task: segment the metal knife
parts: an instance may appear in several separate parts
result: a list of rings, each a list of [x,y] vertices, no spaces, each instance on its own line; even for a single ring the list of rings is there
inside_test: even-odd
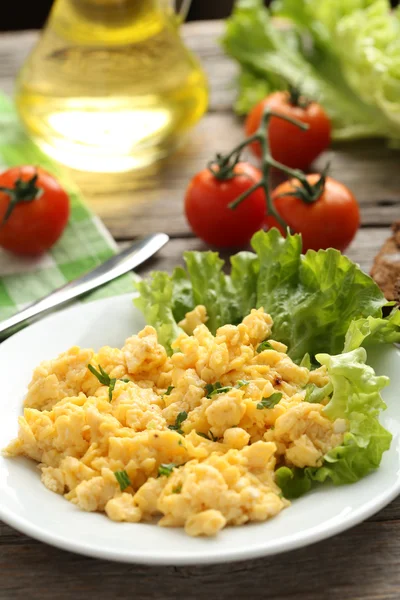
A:
[[[130,246],[87,273],[55,290],[45,297],[35,302],[16,314],[0,323],[0,341],[15,332],[16,327],[28,320],[32,319],[98,287],[105,284],[139,266],[157,252],[168,242],[169,236],[164,233],[156,233],[145,237],[135,242]]]

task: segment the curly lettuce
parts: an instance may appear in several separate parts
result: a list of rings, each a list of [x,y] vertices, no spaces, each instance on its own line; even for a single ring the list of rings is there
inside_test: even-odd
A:
[[[303,93],[321,102],[332,119],[334,138],[341,139],[372,137],[386,137],[398,143],[400,136],[400,11],[391,11],[389,0],[274,0],[270,9],[265,8],[262,0],[237,0],[232,15],[227,21],[225,34],[222,41],[225,51],[239,63],[241,69],[238,81],[239,94],[235,109],[241,114],[245,114],[261,99],[271,91],[301,84]],[[282,27],[276,28],[275,17],[282,20]]]
[[[330,480],[336,485],[356,482],[379,466],[383,453],[389,449],[392,436],[380,423],[378,419],[380,411],[386,408],[380,393],[383,388],[388,385],[389,379],[384,376],[376,376],[372,368],[366,364],[366,349],[358,348],[348,352],[333,356],[326,354],[319,354],[315,357],[319,363],[326,366],[332,388],[332,396],[324,411],[325,415],[331,419],[344,418],[349,425],[342,444],[325,454],[322,466],[318,468],[292,469],[288,467],[281,467],[276,472],[276,479],[284,495],[289,499],[298,497],[309,490],[315,481],[320,483]]]
[[[170,344],[182,331],[177,324],[174,313],[174,308],[176,315],[178,305],[182,311],[180,302],[185,299],[185,292],[182,293],[181,278],[183,274],[179,272],[170,277],[166,272],[155,272],[149,281],[140,281],[137,285],[137,289],[140,294],[134,301],[135,305],[141,310],[145,317],[147,322],[153,326],[157,330],[159,342],[170,352]],[[191,309],[189,303],[183,310],[186,312]]]
[[[301,241],[299,235],[289,236],[284,240],[275,229],[267,233],[259,232],[254,235],[252,244],[259,258],[260,270],[258,281],[257,306],[262,306],[274,319],[273,335],[289,347],[289,354],[293,360],[299,361],[307,352],[313,356],[322,351],[335,354],[342,350],[346,333],[351,322],[355,317],[381,316],[381,308],[386,302],[380,290],[370,277],[360,270],[358,266],[338,251],[333,249],[316,251],[310,250],[303,256],[301,252]]]
[[[352,321],[346,333],[344,351],[349,351],[362,345],[367,346],[378,343],[395,343],[399,342],[400,330],[400,312],[396,307],[387,318],[375,318],[371,316],[365,318]]]
[[[254,308],[263,307],[274,319],[273,336],[288,346],[288,354],[298,364],[307,353],[313,358],[322,351],[334,355],[342,352],[346,339],[347,350],[357,347],[370,337],[366,330],[374,321],[375,342],[400,341],[400,320],[398,311],[387,319],[382,319],[382,308],[387,302],[374,281],[349,259],[334,249],[315,251],[309,250],[305,255],[301,254],[300,235],[289,235],[285,238],[275,229],[257,232],[252,239],[253,252],[241,252],[231,257],[231,274],[224,273],[224,263],[216,252],[188,252],[184,254],[187,269],[177,268],[171,276],[161,272],[153,273],[150,279],[137,283],[140,297],[134,301],[144,314],[147,321],[157,329],[161,343],[171,352],[170,345],[180,331],[178,323],[188,311],[200,303],[206,307],[208,318],[207,325],[213,334],[220,325],[238,323]]]

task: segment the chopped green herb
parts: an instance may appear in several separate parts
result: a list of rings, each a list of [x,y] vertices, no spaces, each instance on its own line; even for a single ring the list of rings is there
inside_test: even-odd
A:
[[[168,429],[176,431],[179,433],[183,435],[183,431],[181,428],[181,424],[186,420],[188,415],[186,411],[182,411],[177,415],[176,420],[174,425],[168,425]]]
[[[235,387],[239,389],[242,387],[249,385],[250,382],[249,382],[245,380],[238,380]]]
[[[219,438],[215,436],[214,435],[210,429],[208,433],[208,434],[201,432],[196,432],[197,434],[198,435],[209,441],[213,441],[214,442],[218,441]]]
[[[177,486],[173,487],[172,492],[172,493],[177,494],[181,493],[182,488],[182,484],[178,484]]]
[[[160,464],[158,470],[158,476],[165,476],[169,477],[176,466],[174,463],[170,463],[166,464]]]
[[[278,392],[276,392],[271,395],[271,396],[267,398],[263,398],[257,405],[257,409],[261,410],[267,408],[272,408],[277,404],[278,404],[282,397],[282,393]]]
[[[266,340],[259,344],[259,345],[257,348],[257,353],[261,353],[263,351],[267,349],[274,349],[273,347],[268,340]]]
[[[167,391],[166,389],[165,395],[170,395],[172,391],[174,388],[174,386],[170,385],[169,387],[168,385]]]
[[[206,383],[205,388],[204,388],[208,398],[208,395],[212,392],[214,388],[213,384]]]
[[[121,470],[123,471],[118,471],[114,472],[115,477],[117,480],[119,484],[121,491],[123,491],[132,484],[127,473],[125,470]]]
[[[223,386],[225,387],[220,387],[216,389],[213,390],[207,397],[207,398],[211,398],[216,395],[222,393],[226,393],[232,389],[232,386]]]
[[[109,386],[111,381],[110,377],[106,371],[99,364],[99,371],[97,371],[93,365],[89,364],[88,363],[88,368],[91,373],[95,376],[102,385]]]
[[[208,398],[210,398],[213,391],[220,389],[222,387],[219,381],[214,384],[209,384],[211,383],[206,384],[205,389],[207,395],[205,396]]]
[[[119,380],[123,382],[127,383],[131,382],[131,380],[126,378],[120,378]]]
[[[209,434],[211,439],[213,442],[217,442],[218,441],[218,437],[214,436],[214,435],[211,430],[209,430]]]
[[[221,386],[221,382],[217,382],[214,384],[206,384],[205,389],[207,398],[211,398],[216,395],[222,393],[226,393],[232,389],[232,386]],[[249,382],[244,380],[238,380],[235,386],[238,389],[249,384]]]
[[[88,363],[88,368],[90,372],[94,375],[102,385],[108,386],[109,390],[108,389],[109,400],[111,403],[112,399],[112,394],[115,387],[116,382],[116,378],[111,378],[105,370],[99,364],[99,371],[97,371],[94,366]]]
[[[329,382],[321,388],[318,387],[314,384],[310,383],[305,386],[306,393],[304,401],[312,403],[322,403],[326,397],[329,397],[333,390],[333,386],[331,382]]]
[[[311,370],[311,363],[310,354],[306,352],[302,359],[299,366],[302,367],[304,367],[310,370]]]
[[[111,403],[112,399],[112,394],[114,390],[116,383],[116,378],[112,378],[113,379],[110,379],[109,389],[108,390],[109,400]]]
[[[306,392],[305,396],[304,401],[309,402],[311,398],[312,394],[315,390],[317,386],[316,385],[312,383],[308,383],[304,388]]]
[[[178,441],[178,445],[181,446],[183,445],[182,440],[183,439],[179,439]]]

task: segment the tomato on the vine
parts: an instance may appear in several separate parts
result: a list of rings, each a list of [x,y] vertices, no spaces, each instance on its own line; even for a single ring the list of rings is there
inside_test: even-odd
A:
[[[194,233],[208,244],[218,247],[237,247],[246,245],[254,233],[262,227],[266,210],[266,203],[264,190],[260,187],[254,191],[241,203],[234,210],[228,206],[241,195],[246,192],[256,183],[260,181],[262,175],[260,170],[245,162],[238,162],[233,168],[233,176],[227,179],[220,179],[207,168],[201,171],[194,176],[188,186],[185,197],[185,211],[187,219]]]
[[[69,215],[69,197],[55,178],[44,170],[33,166],[12,167],[0,174],[0,246],[17,254],[26,255],[38,255],[50,248],[60,237],[68,221]]]
[[[360,225],[359,206],[352,192],[344,185],[328,176],[326,180],[321,194],[314,202],[305,202],[299,193],[300,183],[297,179],[292,179],[281,184],[271,193],[275,209],[293,231],[302,234],[303,246],[303,253],[309,249],[317,250],[332,247],[342,251],[348,246],[353,239]],[[277,227],[285,235],[283,229],[272,216],[266,216],[265,223],[268,228]],[[312,174],[307,176],[307,180],[311,185],[315,185],[321,177],[319,174]]]
[[[285,120],[272,116],[269,124],[268,135],[271,154],[275,160],[291,168],[306,169],[315,160],[317,156],[329,146],[331,134],[331,126],[329,117],[318,103],[305,101],[298,93],[292,92],[277,92],[273,93],[257,104],[248,115],[245,124],[246,135],[249,136],[255,133],[259,127],[263,112],[267,106],[274,112],[294,119],[308,125],[308,129],[304,130]],[[257,140],[251,144],[252,151],[261,158],[261,147]]]

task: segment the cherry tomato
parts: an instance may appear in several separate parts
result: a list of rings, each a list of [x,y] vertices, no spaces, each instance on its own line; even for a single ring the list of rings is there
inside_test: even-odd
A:
[[[272,192],[273,203],[278,213],[295,233],[302,233],[303,247],[303,253],[309,249],[317,250],[332,247],[342,251],[348,246],[353,239],[360,225],[359,205],[348,187],[327,176],[323,192],[315,202],[306,203],[296,195],[281,196],[295,190],[300,184],[296,178],[281,184]],[[268,228],[277,227],[285,236],[285,233],[273,217],[267,216],[265,222]],[[315,184],[321,175],[311,174],[306,177],[310,184]]]
[[[218,247],[237,247],[246,245],[254,233],[262,227],[265,216],[266,208],[265,195],[263,189],[258,189],[253,192],[241,203],[234,209],[229,208],[229,204],[259,181],[261,177],[260,170],[245,162],[240,162],[234,168],[235,176],[230,179],[220,180],[211,173],[209,169],[205,169],[196,174],[190,182],[185,195],[185,211],[187,219],[194,233],[208,244]]]
[[[17,254],[26,255],[38,255],[50,248],[60,237],[67,223],[69,216],[69,197],[54,177],[42,169],[31,166],[12,167],[0,175],[0,246]]]
[[[293,118],[309,125],[308,130],[302,130],[295,125],[277,117],[272,117],[269,126],[269,136],[270,150],[274,159],[292,168],[306,169],[320,153],[328,147],[330,142],[331,126],[329,118],[321,106],[315,102],[297,105],[293,103],[289,92],[275,92],[257,104],[248,115],[245,124],[246,135],[250,136],[258,129],[262,115],[266,106],[277,113]],[[261,149],[258,142],[254,142],[251,147],[256,156],[261,157]]]

